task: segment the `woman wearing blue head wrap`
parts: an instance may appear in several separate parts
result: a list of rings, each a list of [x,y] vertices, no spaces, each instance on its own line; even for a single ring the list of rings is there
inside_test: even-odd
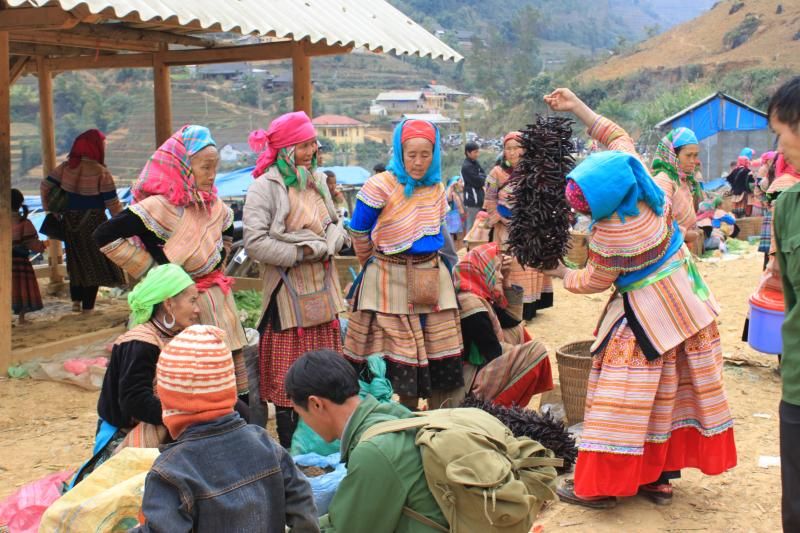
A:
[[[694,467],[709,475],[719,474],[737,465],[731,416],[722,381],[722,354],[716,321],[718,306],[697,272],[665,195],[643,166],[627,133],[611,121],[596,114],[568,89],[558,89],[544,99],[554,111],[572,112],[588,127],[590,136],[611,150],[588,157],[567,176],[566,196],[573,209],[592,218],[588,265],[580,272],[562,267],[545,273],[564,278],[564,287],[574,293],[597,293],[615,289],[603,312],[592,349],[593,359],[587,394],[587,408],[574,478],[557,488],[562,501],[597,508],[614,507],[617,497],[641,494],[662,505],[672,502],[670,479],[679,477],[681,468]]]
[[[459,330],[458,304],[449,270],[441,254],[445,245],[447,203],[440,162],[440,132],[432,123],[420,120],[404,120],[394,131],[394,152],[386,171],[370,177],[358,193],[350,225],[353,247],[363,268],[350,293],[353,307],[344,344],[344,355],[361,371],[368,373],[368,356],[381,354],[387,364],[387,375],[404,405],[416,410],[419,397],[430,398],[434,392],[457,389],[463,385],[461,354],[463,347]]]
[[[659,142],[652,165],[653,179],[664,192],[671,202],[673,215],[679,226],[687,243],[691,244],[699,235],[695,228],[696,224],[696,209],[703,196],[702,189],[694,177],[699,163],[699,157],[700,151],[698,141],[694,132],[687,128],[681,127],[672,130]]]

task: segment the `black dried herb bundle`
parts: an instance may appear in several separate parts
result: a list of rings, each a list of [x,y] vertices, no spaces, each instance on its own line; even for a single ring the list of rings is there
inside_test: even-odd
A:
[[[570,237],[569,208],[565,195],[566,176],[574,167],[571,120],[563,117],[547,117],[537,116],[536,121],[524,130],[521,143],[526,152],[511,175],[513,213],[509,230],[508,249],[522,265],[539,269],[554,269],[569,250]]]
[[[495,417],[508,427],[515,437],[528,437],[535,440],[554,452],[555,456],[564,460],[564,466],[557,469],[560,474],[570,471],[576,460],[578,452],[574,438],[569,433],[562,422],[556,420],[548,413],[542,415],[534,411],[516,406],[509,408],[497,405],[470,395],[463,402],[461,407],[469,407],[481,409]]]

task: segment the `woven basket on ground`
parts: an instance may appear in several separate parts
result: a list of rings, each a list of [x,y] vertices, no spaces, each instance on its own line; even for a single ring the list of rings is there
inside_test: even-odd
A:
[[[582,268],[586,265],[588,257],[588,235],[584,233],[579,233],[571,232],[570,237],[570,248],[568,253],[566,259]]]
[[[592,360],[590,349],[593,341],[582,341],[564,345],[556,351],[556,355],[562,399],[565,409],[569,425],[573,425],[583,421],[587,389]]]
[[[698,257],[703,255],[704,249],[704,241],[702,229],[698,229],[699,236],[692,243],[692,244],[688,246],[691,252]]]
[[[746,240],[752,236],[760,236],[763,217],[745,217],[737,219],[736,223],[740,230],[739,234],[737,235],[737,239]]]

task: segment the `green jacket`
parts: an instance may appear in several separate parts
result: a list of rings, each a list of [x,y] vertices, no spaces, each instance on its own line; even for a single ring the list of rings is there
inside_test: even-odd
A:
[[[368,395],[355,410],[342,437],[342,460],[347,464],[348,472],[338,489],[330,505],[328,514],[321,518],[320,524],[322,532],[361,533],[432,533],[436,530],[408,517],[401,511],[405,505],[447,528],[447,523],[426,482],[420,452],[415,443],[416,430],[381,435],[359,444],[360,436],[370,427],[380,422],[411,417],[411,413],[403,406],[393,403],[380,403],[373,397]]]
[[[800,406],[800,306],[797,305],[800,294],[800,183],[782,193],[776,202],[773,221],[776,243],[776,255],[779,262],[782,278],[785,307],[785,317],[782,328],[783,352],[781,362],[782,398],[785,402]]]

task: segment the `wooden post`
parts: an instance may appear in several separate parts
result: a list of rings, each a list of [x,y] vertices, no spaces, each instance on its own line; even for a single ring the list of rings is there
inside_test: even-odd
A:
[[[294,42],[292,52],[293,84],[293,89],[294,111],[305,111],[308,116],[312,117],[312,104],[311,63],[310,58],[305,51],[305,44],[302,42]]]
[[[153,60],[154,95],[155,105],[155,124],[156,148],[166,141],[172,135],[171,87],[169,66],[164,63],[164,58],[163,54],[168,51],[168,44],[160,44],[160,52],[155,54]]]
[[[41,145],[43,178],[46,178],[56,165],[55,126],[54,119],[53,90],[52,77],[44,57],[37,57],[38,83],[39,88]],[[50,283],[48,290],[51,294],[57,293],[63,286],[63,277],[58,266],[62,263],[63,251],[61,240],[51,239],[49,247]]]
[[[0,255],[5,266],[0,269],[0,372],[4,373],[11,364],[12,283],[11,256],[12,239],[11,234],[11,155],[10,132],[10,71],[9,36],[8,32],[0,32]]]

